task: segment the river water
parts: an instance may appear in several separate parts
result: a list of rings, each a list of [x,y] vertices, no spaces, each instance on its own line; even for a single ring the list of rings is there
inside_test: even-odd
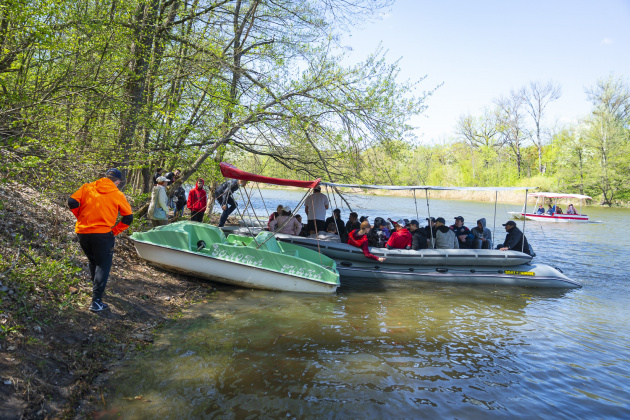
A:
[[[575,224],[550,224],[528,222],[524,231],[538,254],[536,260],[560,268],[568,276],[581,282],[584,288],[565,291],[508,287],[450,286],[429,283],[359,282],[346,283],[332,296],[245,290],[220,285],[216,300],[195,305],[180,319],[167,324],[152,348],[139,357],[124,363],[112,378],[108,407],[125,419],[270,418],[514,418],[628,418],[630,414],[630,316],[629,269],[630,250],[623,232],[630,213],[628,209],[586,208],[590,218],[603,223]],[[356,196],[352,200],[359,214],[396,218],[426,218],[426,202],[409,198]],[[451,220],[461,214],[471,228],[479,217],[486,217],[492,231],[495,203],[431,200],[430,214]],[[301,197],[296,192],[265,191],[269,209],[280,203],[295,206]],[[498,203],[495,237],[502,241],[507,213],[521,207]],[[264,213],[262,203],[256,202],[258,216]]]

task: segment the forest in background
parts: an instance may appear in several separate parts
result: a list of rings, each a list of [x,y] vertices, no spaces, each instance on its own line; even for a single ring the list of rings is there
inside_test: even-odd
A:
[[[53,193],[65,194],[103,174],[107,167],[118,166],[125,176],[124,190],[139,208],[147,200],[155,167],[183,170],[182,183],[201,177],[213,183],[221,181],[217,163],[226,160],[250,171],[272,176],[322,179],[338,182],[409,185],[496,186],[532,185],[545,190],[586,193],[605,205],[621,204],[629,202],[630,91],[626,80],[610,76],[595,82],[585,93],[593,104],[593,112],[573,127],[547,126],[547,106],[561,95],[560,87],[550,82],[534,82],[497,100],[477,115],[464,115],[456,123],[452,137],[430,145],[416,143],[409,120],[425,110],[439,86],[419,90],[422,81],[399,81],[397,62],[390,63],[381,49],[357,65],[343,66],[344,47],[338,43],[340,33],[388,8],[392,0],[322,0],[298,2],[287,0],[112,0],[75,2],[67,0],[5,0],[0,7],[0,171],[3,180],[17,180]]]
[[[593,105],[591,114],[585,116],[578,122],[568,126],[546,125],[546,107],[561,96],[561,87],[551,82],[533,82],[500,98],[476,115],[462,115],[456,123],[451,137],[435,144],[420,144],[393,140],[384,142],[361,153],[363,165],[354,176],[344,181],[355,183],[359,181],[369,184],[464,186],[533,186],[545,191],[586,194],[594,198],[593,204],[610,205],[627,205],[630,200],[630,87],[627,81],[612,75],[601,79],[584,91]],[[243,156],[241,165],[269,176],[291,177],[300,175],[276,162]]]

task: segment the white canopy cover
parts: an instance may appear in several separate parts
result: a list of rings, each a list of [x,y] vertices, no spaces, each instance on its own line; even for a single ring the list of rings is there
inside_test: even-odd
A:
[[[551,192],[536,192],[534,193],[529,193],[528,196],[533,197],[559,198],[570,198],[582,200],[584,199],[588,199],[592,200],[593,199],[589,196],[578,194],[555,193]]]
[[[434,186],[426,186],[422,185],[416,186],[403,186],[381,185],[346,184],[326,182],[322,182],[319,184],[333,187],[348,188],[373,189],[394,190],[458,190],[481,191],[510,191],[535,189],[538,187],[456,187]]]

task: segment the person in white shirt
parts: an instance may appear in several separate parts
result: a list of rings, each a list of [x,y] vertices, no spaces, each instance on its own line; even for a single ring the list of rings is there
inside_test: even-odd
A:
[[[313,193],[305,200],[305,209],[308,221],[306,229],[310,234],[314,234],[316,231],[321,232],[326,231],[325,221],[326,217],[326,210],[329,209],[329,202],[327,196],[321,193],[321,186],[317,185],[313,190]]]

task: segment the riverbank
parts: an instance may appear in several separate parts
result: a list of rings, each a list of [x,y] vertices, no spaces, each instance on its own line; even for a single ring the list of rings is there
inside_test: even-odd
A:
[[[522,205],[526,197],[526,189],[521,190],[509,191],[494,191],[452,190],[432,190],[428,191],[428,195],[429,199],[485,202],[496,202],[506,204],[513,204]],[[415,196],[413,190],[386,190],[372,189],[350,188],[343,188],[338,190],[344,195],[348,195],[357,194],[371,196],[416,197],[417,200],[422,201],[426,200],[427,194],[424,190],[415,190]],[[275,186],[271,187],[266,184],[261,184],[257,186],[262,189],[305,191],[302,189],[293,187],[279,186]],[[620,202],[615,207],[625,208],[630,207],[630,202]],[[610,207],[597,203],[593,199],[588,206],[599,207]],[[326,194],[332,194],[332,189],[324,186],[322,192]],[[528,205],[534,204],[535,199],[528,199]],[[568,204],[570,200],[561,200],[560,204]],[[530,189],[528,193],[539,191],[538,189]],[[256,184],[250,187],[255,189]]]
[[[139,259],[126,231],[117,237],[113,265],[105,296],[111,310],[93,314],[87,309],[91,299],[91,285],[87,268],[87,260],[80,249],[74,233],[74,218],[65,205],[65,197],[49,197],[23,185],[9,183],[0,185],[0,419],[15,419],[74,418],[80,400],[98,399],[100,392],[94,380],[119,361],[151,345],[154,335],[165,320],[178,317],[183,309],[196,302],[212,300],[218,291],[211,283],[187,276],[174,274],[149,266]],[[135,221],[133,228],[143,228]]]

